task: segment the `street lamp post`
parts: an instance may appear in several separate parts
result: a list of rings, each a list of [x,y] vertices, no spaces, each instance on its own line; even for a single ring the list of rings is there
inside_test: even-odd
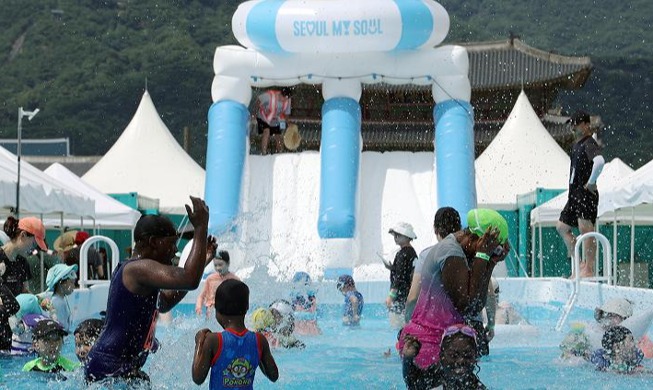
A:
[[[17,176],[16,199],[16,207],[15,211],[17,218],[20,213],[20,187],[21,165],[21,146],[22,124],[22,120],[23,116],[26,116],[28,120],[32,120],[36,116],[40,110],[38,108],[32,111],[24,111],[22,107],[19,107],[18,112],[17,140]]]

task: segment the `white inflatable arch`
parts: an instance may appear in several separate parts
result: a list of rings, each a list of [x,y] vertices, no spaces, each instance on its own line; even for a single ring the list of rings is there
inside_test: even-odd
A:
[[[216,49],[213,66],[215,75],[212,86],[213,104],[209,111],[209,134],[206,171],[206,199],[211,211],[210,230],[215,235],[231,229],[238,214],[247,139],[248,106],[252,97],[252,87],[289,86],[300,84],[321,84],[324,101],[322,113],[320,208],[317,229],[319,236],[348,256],[329,256],[335,259],[329,266],[338,274],[352,256],[351,240],[356,232],[356,202],[361,144],[361,115],[359,103],[363,85],[376,83],[430,85],[434,99],[435,143],[439,206],[453,206],[463,215],[476,206],[474,163],[473,112],[470,102],[471,89],[468,77],[468,57],[465,49],[458,46],[434,47],[443,41],[449,31],[449,18],[445,9],[434,0],[255,0],[242,3],[233,16],[232,29],[241,46],[223,46]]]

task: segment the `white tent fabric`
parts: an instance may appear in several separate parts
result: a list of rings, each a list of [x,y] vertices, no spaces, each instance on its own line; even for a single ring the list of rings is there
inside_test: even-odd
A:
[[[566,188],[569,171],[570,158],[556,142],[542,124],[532,107],[525,93],[522,91],[506,122],[493,141],[475,162],[476,176],[477,202],[479,206],[508,210],[516,209],[517,195],[528,193],[538,188]]]
[[[50,212],[54,207],[52,204],[52,199],[48,197],[41,185],[21,184],[20,197],[20,213],[34,213],[39,214],[43,212]],[[11,209],[15,207],[16,199],[16,182],[11,180],[5,175],[6,171],[0,165],[0,209],[3,214],[9,214]]]
[[[46,215],[59,214],[90,217],[94,217],[94,201],[68,188],[62,183],[44,173],[25,161],[21,161],[21,185],[20,210],[21,214],[39,214]],[[10,207],[15,207],[17,172],[17,156],[0,146],[0,178],[2,194],[0,198],[2,201],[1,208],[6,210]]]
[[[141,215],[138,211],[131,208],[103,193],[87,183],[62,165],[58,163],[54,163],[44,171],[48,175],[77,190],[95,201],[95,217],[94,221],[85,221],[83,226],[93,225],[98,228],[125,229],[132,229]],[[64,219],[64,226],[75,227],[80,226],[80,219]],[[44,219],[45,226],[59,226],[61,223],[61,219]]]
[[[161,119],[147,91],[146,90],[133,118],[120,137],[102,159],[81,178],[104,193],[123,193],[134,192],[153,198],[158,198],[161,213],[185,214],[184,204],[190,203],[189,195],[204,197],[204,188],[205,172],[180,146]]]
[[[601,204],[605,202],[605,193],[615,187],[629,175],[633,173],[633,169],[626,164],[619,158],[616,158],[611,161],[606,163],[597,181],[597,184],[600,195],[599,209],[601,208]],[[544,226],[554,226],[558,221],[560,214],[568,199],[568,192],[567,190],[554,198],[535,208],[531,212],[531,225],[541,224]]]
[[[617,185],[601,195],[599,206],[599,217],[607,221],[611,221],[615,219],[619,221],[649,224],[653,223],[653,160],[652,160],[625,178]]]

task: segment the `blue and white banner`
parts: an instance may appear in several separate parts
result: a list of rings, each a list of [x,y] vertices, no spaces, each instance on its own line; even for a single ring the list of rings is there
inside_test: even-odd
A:
[[[431,48],[442,42],[448,33],[449,25],[448,13],[439,3],[429,0],[312,0],[308,1],[292,0],[259,0],[242,3],[233,16],[232,23],[234,35],[243,46],[270,53],[341,53],[367,51],[382,52]]]

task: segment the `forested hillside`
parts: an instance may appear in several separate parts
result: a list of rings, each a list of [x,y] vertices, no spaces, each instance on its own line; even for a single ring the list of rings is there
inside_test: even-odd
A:
[[[206,146],[206,114],[211,103],[212,57],[216,46],[235,43],[230,26],[231,16],[240,1],[226,0],[176,0],[163,1],[141,0],[1,0],[0,10],[0,138],[15,138],[18,106],[41,109],[39,116],[24,126],[24,138],[71,137],[73,154],[84,155],[103,154],[114,142],[131,119],[147,82],[148,89],[164,121],[179,139],[184,126],[190,127],[193,135],[192,154],[202,165]],[[529,45],[567,55],[589,55],[595,68],[584,90],[562,95],[558,104],[569,110],[580,107],[601,115],[608,128],[604,135],[607,157],[619,156],[636,168],[653,158],[653,114],[650,110],[653,66],[653,2],[646,0],[623,2],[580,0],[573,2],[558,0],[523,0],[519,2],[476,0],[466,2],[442,0],[452,19],[448,43],[504,39],[512,32]]]

